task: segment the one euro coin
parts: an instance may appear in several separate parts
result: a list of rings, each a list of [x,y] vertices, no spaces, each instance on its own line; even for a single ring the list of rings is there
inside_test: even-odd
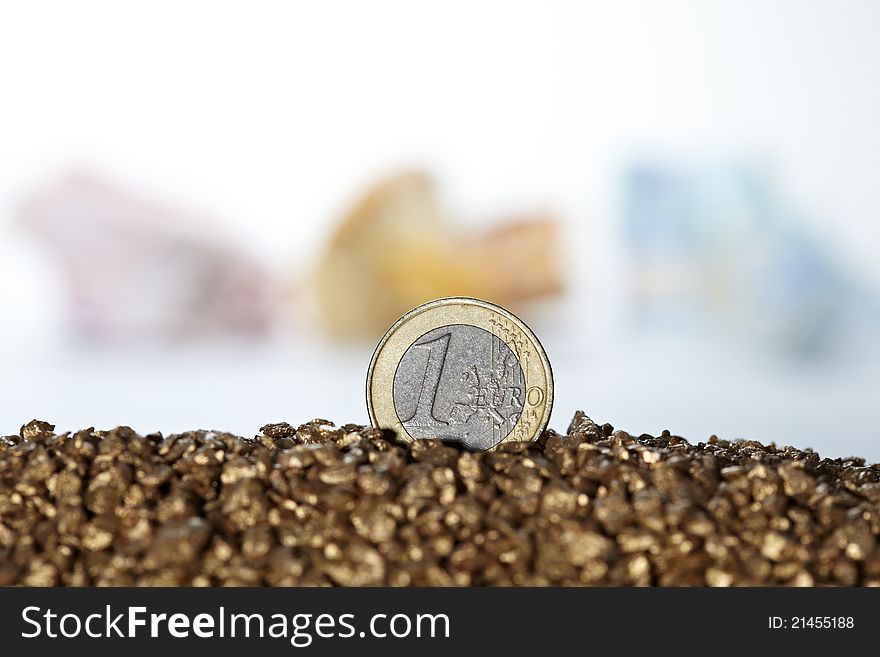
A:
[[[467,297],[449,297],[428,302],[411,310],[393,324],[378,344],[368,369],[366,388],[368,413],[373,426],[393,431],[402,441],[436,438],[477,451],[491,450],[506,442],[533,441],[539,437],[548,424],[553,400],[552,372],[546,353],[533,332],[516,316],[495,304]]]

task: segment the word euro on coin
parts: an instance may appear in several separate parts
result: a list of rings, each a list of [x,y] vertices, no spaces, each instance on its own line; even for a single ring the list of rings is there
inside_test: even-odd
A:
[[[450,297],[429,302],[408,312],[391,327],[377,346],[368,370],[366,389],[368,412],[373,426],[394,431],[404,441],[433,438],[460,444],[471,450],[490,450],[505,442],[535,440],[546,428],[552,407],[553,393],[552,371],[545,352],[532,331],[519,319],[501,307],[484,301],[463,297]]]

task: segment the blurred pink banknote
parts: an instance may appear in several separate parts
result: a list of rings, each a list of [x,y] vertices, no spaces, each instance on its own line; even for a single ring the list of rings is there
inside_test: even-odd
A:
[[[270,315],[269,278],[259,263],[222,232],[216,220],[143,199],[88,175],[72,174],[48,186],[26,202],[19,217],[23,226],[47,246],[64,280],[70,323],[77,335],[100,340],[157,339],[161,340],[229,334],[242,335],[262,333],[268,328]]]

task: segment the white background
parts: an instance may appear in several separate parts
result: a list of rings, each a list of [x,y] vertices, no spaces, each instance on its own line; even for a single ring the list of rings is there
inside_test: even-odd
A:
[[[235,235],[279,271],[305,274],[314,250],[355,197],[375,179],[400,168],[423,165],[437,177],[445,201],[465,221],[479,222],[521,208],[552,208],[567,224],[571,283],[567,326],[537,316],[535,324],[556,367],[557,405],[552,426],[563,430],[575,408],[638,434],[668,428],[696,442],[714,434],[815,447],[832,456],[856,453],[880,461],[876,413],[878,359],[858,355],[818,366],[780,363],[712,344],[651,345],[620,334],[621,254],[615,221],[619,170],[630,158],[658,153],[678,157],[754,157],[764,162],[860,280],[878,285],[880,190],[880,4],[873,2],[445,2],[76,2],[0,3],[0,433],[12,433],[33,416],[53,421],[62,429],[127,423],[142,431],[211,427],[251,435],[268,420],[304,421],[317,414],[344,421],[365,421],[362,386],[371,346],[334,347],[302,334],[257,346],[216,345],[182,351],[71,349],[59,329],[61,289],[43,253],[13,228],[16,207],[30,191],[71,167],[87,168],[131,188],[217,215]]]

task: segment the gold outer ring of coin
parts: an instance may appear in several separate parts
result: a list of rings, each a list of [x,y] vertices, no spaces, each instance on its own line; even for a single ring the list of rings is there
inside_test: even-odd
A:
[[[487,451],[491,451],[508,442],[534,441],[543,433],[549,421],[553,400],[553,383],[551,367],[543,347],[528,326],[517,317],[505,309],[492,303],[469,297],[446,297],[427,302],[409,311],[392,325],[377,345],[368,368],[366,386],[366,401],[371,424],[376,427],[393,431],[399,439],[409,443],[417,440],[406,431],[398,416],[393,399],[393,382],[399,362],[408,348],[425,333],[443,326],[458,324],[466,324],[478,327],[497,336],[516,354],[523,371],[525,382],[524,408],[516,424],[507,435]]]

